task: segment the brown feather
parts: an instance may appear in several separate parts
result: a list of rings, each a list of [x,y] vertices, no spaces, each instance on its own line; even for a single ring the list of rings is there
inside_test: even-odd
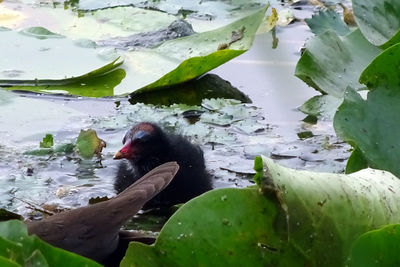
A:
[[[114,252],[118,245],[119,239],[118,233],[122,225],[142,208],[145,203],[166,187],[178,171],[179,167],[176,162],[168,162],[153,169],[136,182],[112,199],[89,206],[83,207],[54,215],[41,221],[33,222],[26,222],[29,234],[36,234],[42,239],[53,245],[93,259],[97,261],[101,261]]]

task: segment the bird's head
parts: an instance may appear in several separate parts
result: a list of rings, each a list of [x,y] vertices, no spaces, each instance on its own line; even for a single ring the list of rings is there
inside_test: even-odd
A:
[[[123,139],[123,147],[118,151],[116,153],[113,158],[116,159],[122,159],[124,158],[134,162],[138,161],[142,159],[158,157],[157,156],[158,153],[162,153],[166,144],[165,136],[162,130],[157,125],[147,122],[143,122],[136,125],[129,130],[126,134]]]

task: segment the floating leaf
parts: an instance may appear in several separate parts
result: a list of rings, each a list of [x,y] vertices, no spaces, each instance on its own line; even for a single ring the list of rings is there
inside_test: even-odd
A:
[[[53,142],[53,136],[50,134],[46,134],[46,136],[42,139],[44,140],[40,142],[40,147],[43,148],[50,148],[52,147],[54,143]]]
[[[106,145],[106,144],[103,140],[98,138],[96,131],[92,130],[93,129],[89,129],[87,130],[81,130],[76,143],[76,146],[81,156],[85,158],[92,158],[95,154],[99,156],[102,150]]]

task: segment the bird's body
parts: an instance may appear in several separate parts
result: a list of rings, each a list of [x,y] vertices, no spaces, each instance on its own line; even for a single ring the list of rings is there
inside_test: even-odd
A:
[[[126,160],[120,163],[114,185],[114,187],[118,193],[123,191],[127,187],[134,182],[150,169],[165,162],[171,161],[175,161],[179,164],[180,168],[174,179],[168,187],[145,205],[145,208],[150,208],[174,205],[180,203],[184,203],[192,198],[212,189],[211,175],[206,170],[203,153],[200,147],[189,142],[187,139],[180,135],[165,133],[161,128],[154,124],[145,122],[136,125],[128,131],[123,140],[124,147],[116,154],[115,159],[125,158]]]
[[[121,226],[141,209],[144,204],[167,186],[176,173],[179,167],[175,162],[169,162],[150,171],[139,180],[114,198],[107,201],[57,214],[38,222],[26,222],[29,234],[35,234],[47,242],[53,245],[101,262],[105,260],[117,249],[119,242],[119,233]]]

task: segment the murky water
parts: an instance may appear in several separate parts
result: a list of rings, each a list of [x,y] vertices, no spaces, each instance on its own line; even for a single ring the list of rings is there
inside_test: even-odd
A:
[[[261,153],[271,156],[289,167],[322,171],[341,172],[345,165],[344,160],[348,157],[347,146],[336,139],[330,122],[319,122],[316,126],[301,122],[305,115],[295,109],[316,93],[293,75],[303,42],[312,35],[304,23],[298,22],[293,25],[277,30],[279,41],[277,49],[272,49],[272,34],[258,35],[250,51],[212,71],[236,86],[251,98],[253,105],[243,106],[243,112],[249,112],[250,120],[223,126],[203,122],[191,125],[180,115],[185,109],[181,107],[165,109],[140,104],[130,105],[127,98],[100,99],[72,98],[15,93],[0,90],[0,206],[26,215],[30,210],[22,200],[38,204],[55,203],[65,207],[74,207],[86,205],[91,197],[113,196],[113,180],[117,162],[112,160],[113,153],[120,148],[122,138],[126,130],[136,122],[146,120],[157,121],[170,129],[174,128],[203,146],[208,167],[215,176],[214,187],[245,186],[251,184],[253,158]],[[40,142],[47,132],[54,136],[56,144],[74,142],[80,130],[85,128],[96,129],[99,137],[107,142],[107,146],[103,151],[101,157],[90,160],[83,160],[75,154],[58,156],[27,156],[24,152],[38,148]],[[312,131],[315,137],[300,141],[297,132]],[[311,9],[297,11],[296,15],[301,18],[311,15]],[[115,100],[120,101],[120,106],[116,105]]]

